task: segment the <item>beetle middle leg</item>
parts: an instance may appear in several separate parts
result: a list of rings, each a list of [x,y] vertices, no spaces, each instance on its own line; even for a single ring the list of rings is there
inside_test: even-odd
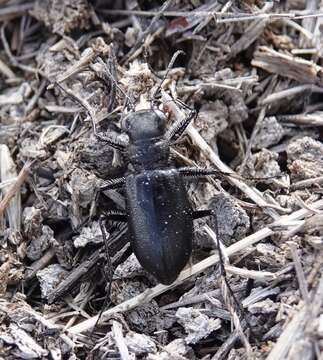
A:
[[[96,115],[93,109],[87,101],[86,99],[82,99],[73,92],[72,90],[65,87],[58,82],[55,82],[55,85],[59,87],[62,91],[79,104],[87,111],[90,117],[92,124],[94,134],[97,139],[122,152],[124,152],[128,144],[114,135],[103,134],[97,131],[97,124]]]

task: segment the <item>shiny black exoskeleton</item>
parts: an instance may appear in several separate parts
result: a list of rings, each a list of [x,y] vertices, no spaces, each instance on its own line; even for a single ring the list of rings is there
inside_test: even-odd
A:
[[[125,143],[117,139],[106,136],[96,132],[97,137],[111,146],[121,151],[125,152],[133,169],[130,174],[124,177],[108,181],[102,188],[102,190],[124,187],[126,195],[126,213],[116,212],[107,215],[107,218],[127,222],[132,246],[136,256],[143,267],[163,284],[169,284],[176,280],[180,272],[188,262],[192,249],[193,227],[193,220],[204,216],[211,215],[211,211],[207,210],[194,211],[191,206],[184,182],[184,176],[202,176],[216,174],[214,170],[191,168],[176,168],[170,164],[170,145],[179,138],[195,115],[192,111],[189,116],[178,121],[168,130],[166,130],[166,117],[161,111],[149,109],[132,112],[123,119],[121,124],[122,130],[129,136],[129,142]]]

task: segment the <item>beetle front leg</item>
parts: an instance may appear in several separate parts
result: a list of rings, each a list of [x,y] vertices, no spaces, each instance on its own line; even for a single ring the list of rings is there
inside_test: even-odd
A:
[[[171,143],[175,142],[178,138],[179,139],[184,132],[187,127],[193,119],[197,117],[197,112],[193,109],[188,116],[175,122],[168,130],[165,135],[166,140],[167,140]]]
[[[118,150],[122,152],[124,152],[126,148],[127,144],[123,141],[122,141],[115,136],[112,136],[104,135],[98,132],[95,124],[93,120],[92,122],[93,128],[95,137],[99,140],[106,143],[107,144],[113,148]]]
[[[82,106],[88,113],[90,117],[92,124],[94,134],[97,139],[104,142],[110,146],[122,152],[124,152],[127,146],[125,142],[115,136],[104,135],[98,132],[96,122],[97,124],[96,116],[95,112],[86,99],[83,99],[75,94],[72,90],[65,87],[58,81],[54,83],[66,94],[72,99]]]

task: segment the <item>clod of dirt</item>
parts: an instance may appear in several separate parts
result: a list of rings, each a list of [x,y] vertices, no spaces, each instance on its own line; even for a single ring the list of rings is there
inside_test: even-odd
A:
[[[323,162],[323,144],[320,142],[313,139],[309,137],[304,137],[294,141],[290,143],[287,149],[288,160],[293,161],[299,159],[310,161],[316,161]]]
[[[93,136],[89,136],[91,137],[87,138],[75,148],[75,159],[78,163],[78,165],[94,173],[102,179],[106,179],[119,176],[125,169],[124,164],[115,166],[117,154],[110,147],[106,146],[102,146],[102,144],[95,141]]]
[[[151,354],[150,353],[146,360],[167,360],[172,359],[174,360],[193,359],[195,358],[192,348],[187,345],[184,339],[175,339],[166,346],[165,345],[164,350],[157,354]]]
[[[139,61],[135,61],[130,64],[129,70],[126,71],[120,81],[125,87],[127,89],[129,88],[135,97],[139,97],[142,94],[148,92],[154,84],[153,75],[147,64],[143,64],[138,62]]]
[[[131,254],[127,259],[116,268],[114,275],[118,278],[128,279],[132,279],[139,276],[143,276],[150,279],[154,282],[155,282],[152,276],[143,269],[138,260],[134,254]]]
[[[70,32],[75,29],[87,29],[90,24],[91,11],[88,2],[85,0],[57,0],[51,1],[45,0],[38,0],[36,3],[31,15],[46,25],[53,33],[57,33],[62,35]]]
[[[265,180],[267,178],[272,178],[281,175],[281,170],[279,165],[277,161],[278,159],[278,154],[274,152],[270,151],[266,149],[263,149],[255,154],[251,155],[249,160],[246,164],[244,175],[251,177],[264,179],[264,183],[265,182],[271,182],[272,179]]]
[[[219,238],[227,245],[231,244],[245,236],[250,226],[250,221],[248,216],[245,210],[238,205],[237,202],[227,195],[222,193],[219,193],[212,198],[210,205],[210,207],[216,211]]]
[[[152,300],[152,301],[146,304],[142,305],[131,311],[126,314],[126,319],[132,328],[139,332],[143,332],[151,334],[158,329],[158,318],[160,318],[160,312],[159,307],[156,301]]]
[[[43,216],[42,215],[41,210],[34,207],[26,207],[23,212],[23,220],[24,232],[29,238],[35,235],[36,232],[38,232],[43,220]]]
[[[36,275],[40,284],[42,298],[47,299],[50,294],[65,277],[67,276],[68,272],[62,268],[59,264],[52,264],[42,270],[39,270]]]
[[[251,148],[259,150],[265,148],[267,148],[280,142],[284,135],[284,129],[274,116],[270,116],[272,117],[267,117],[262,120],[261,126],[253,143]]]
[[[130,324],[131,328],[139,332],[142,332],[150,334],[157,330],[158,325],[160,316],[160,312],[158,304],[155,300],[151,300],[149,303],[145,303],[126,313],[125,317],[128,324]],[[111,292],[111,300],[115,303],[120,303],[124,301],[132,298],[144,291],[148,287],[143,284],[140,280],[139,282],[140,278],[136,279],[117,279],[113,282]]]
[[[269,265],[275,267],[283,267],[286,263],[287,260],[282,252],[278,250],[276,246],[272,244],[258,244],[256,245],[257,255],[259,260],[259,264],[264,264]]]
[[[42,147],[38,140],[30,139],[31,138],[26,138],[22,140],[20,156],[25,159],[43,159],[47,157],[47,153]]]
[[[287,148],[288,166],[290,171],[293,178],[298,180],[307,179],[323,175],[323,144],[309,137],[304,137],[291,142]]]
[[[49,226],[43,225],[41,229],[42,230],[41,234],[36,235],[38,236],[33,237],[31,242],[30,243],[27,248],[27,254],[28,258],[32,260],[36,260],[40,258],[43,254],[43,252],[49,248],[50,246],[56,242],[53,231]]]
[[[72,224],[76,227],[81,224],[83,219],[82,217],[83,209],[87,208],[95,198],[95,193],[98,186],[98,181],[96,177],[92,174],[87,174],[80,170],[75,170],[72,175],[69,188],[68,188],[71,193],[71,198],[73,199],[71,209],[71,218]]]
[[[270,299],[265,299],[267,300],[257,302],[248,306],[248,311],[253,314],[267,314],[274,313],[278,311],[279,305],[275,303]]]
[[[210,318],[204,314],[200,311],[191,307],[186,308],[179,308],[176,313],[177,318],[179,323],[184,327],[185,331],[188,335],[186,336],[185,340],[187,344],[195,344],[200,340],[207,337],[211,333],[221,327],[221,321],[218,319],[214,319]]]
[[[229,115],[227,106],[222,101],[218,100],[217,101],[203,105],[201,109],[198,114],[195,124],[200,130],[200,133],[207,142],[212,148],[216,148],[216,136],[223,131],[228,127],[228,117]]]
[[[133,332],[128,332],[125,337],[125,342],[129,350],[133,352],[137,355],[141,355],[149,353],[155,353],[157,352],[157,348],[155,344],[151,339],[151,338],[146,335]]]

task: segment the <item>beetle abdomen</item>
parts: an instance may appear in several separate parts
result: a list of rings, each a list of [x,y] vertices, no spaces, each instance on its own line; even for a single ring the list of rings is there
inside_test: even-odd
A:
[[[145,171],[140,174],[128,176],[126,182],[128,217],[128,222],[132,245],[135,253],[139,261],[144,268],[158,279],[162,284],[169,284],[173,282],[186,264],[190,256],[192,247],[193,226],[192,211],[183,182],[176,169],[161,170]]]

